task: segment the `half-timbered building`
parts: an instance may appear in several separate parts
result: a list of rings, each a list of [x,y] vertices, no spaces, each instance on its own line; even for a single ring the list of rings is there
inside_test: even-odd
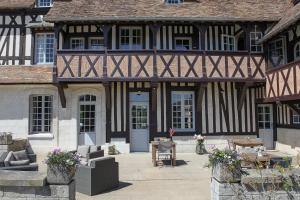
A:
[[[177,150],[183,152],[194,151],[193,134],[202,134],[208,137],[205,143],[225,146],[230,137],[261,137],[267,147],[271,149],[277,145],[283,148],[294,148],[293,138],[297,136],[300,111],[297,76],[299,72],[297,59],[300,55],[300,31],[298,27],[300,7],[297,1],[285,0],[243,1],[229,0],[225,1],[217,0],[125,0],[117,1],[95,0],[20,0],[3,0],[0,4],[0,131],[14,132],[15,137],[28,137],[35,148],[47,149],[54,146],[59,146],[66,149],[73,149],[80,144],[116,145],[120,152],[149,151],[149,142],[158,137],[168,137],[168,129],[173,127],[176,131],[174,138],[178,145]]]

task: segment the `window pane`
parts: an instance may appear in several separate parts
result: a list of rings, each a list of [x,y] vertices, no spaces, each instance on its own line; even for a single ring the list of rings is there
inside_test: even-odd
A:
[[[38,5],[37,3],[38,7],[48,7],[52,6],[53,2],[53,0],[38,0]]]
[[[36,42],[35,51],[36,59],[36,63],[53,63],[54,59],[54,34],[50,33],[44,33],[40,34],[36,34]]]
[[[37,96],[32,96],[31,99],[31,118],[30,116],[31,122],[31,131],[32,133],[39,132],[51,132],[52,120],[52,96],[46,95],[39,95]]]
[[[93,133],[95,132],[96,120],[96,107],[95,103],[96,99],[96,96],[92,95],[83,95],[79,97],[79,105],[80,103],[79,110],[80,108],[79,113],[80,113],[79,118],[80,133]]]
[[[71,41],[71,49],[84,49],[84,39],[82,38],[72,38]]]

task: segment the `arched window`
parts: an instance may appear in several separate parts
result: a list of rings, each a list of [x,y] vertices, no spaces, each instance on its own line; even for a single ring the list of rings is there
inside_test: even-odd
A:
[[[79,127],[80,133],[95,133],[95,129],[96,113],[96,96],[92,95],[83,95],[79,97]]]
[[[300,41],[298,42],[297,42],[294,48],[294,58],[295,60],[299,60],[300,58]]]

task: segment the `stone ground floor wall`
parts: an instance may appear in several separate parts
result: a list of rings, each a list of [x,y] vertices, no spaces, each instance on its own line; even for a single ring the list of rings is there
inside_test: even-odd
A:
[[[277,136],[276,149],[290,154],[297,155],[299,152],[300,154],[300,130],[298,129],[279,128],[277,130]]]

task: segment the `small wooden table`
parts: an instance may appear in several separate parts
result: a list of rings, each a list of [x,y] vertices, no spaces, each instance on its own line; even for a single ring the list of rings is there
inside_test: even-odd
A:
[[[255,139],[234,139],[233,141],[232,139],[233,145],[234,150],[236,150],[236,146],[247,147],[251,147],[262,146],[264,145],[262,141]]]
[[[257,156],[257,153],[242,153],[241,156],[245,165],[250,165],[252,167],[256,167],[257,165],[261,165],[262,167],[267,168],[269,166],[271,157],[269,154],[263,153],[263,155],[261,156]]]
[[[157,165],[157,153],[158,149],[159,141],[153,141],[151,142],[152,148],[152,162],[154,167],[158,166]],[[176,143],[174,142],[172,142],[172,162],[173,166],[176,166]]]

